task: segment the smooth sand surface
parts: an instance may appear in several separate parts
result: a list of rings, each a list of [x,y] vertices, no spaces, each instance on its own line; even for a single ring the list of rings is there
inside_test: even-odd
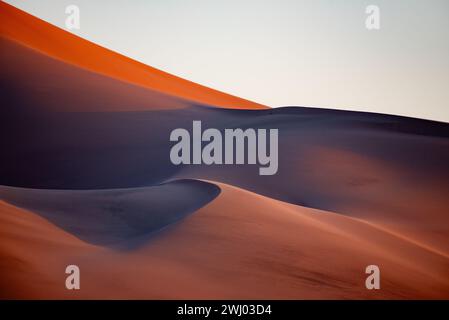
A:
[[[378,114],[295,107],[272,109],[203,87],[152,68],[100,47],[0,2],[0,82],[4,94],[0,117],[0,258],[0,298],[374,298],[449,298],[449,197],[449,126],[445,123]],[[193,120],[201,120],[205,126],[223,130],[227,128],[279,128],[279,172],[273,176],[259,176],[256,165],[220,166],[175,166],[170,161],[169,133],[176,128],[190,128]],[[81,291],[65,290],[65,266],[75,264],[81,267]],[[365,267],[372,264],[381,267],[381,290],[365,290]],[[229,110],[225,108],[264,109],[260,110]]]
[[[436,253],[360,220],[314,209],[309,209],[275,200],[224,184],[218,184],[222,191],[215,200],[180,222],[163,230],[146,243],[130,250],[119,250],[89,245],[30,212],[2,202],[0,212],[0,236],[1,272],[9,277],[2,277],[2,297],[15,298],[262,298],[371,298],[375,299],[432,298],[448,298],[449,288],[449,259]],[[65,267],[69,264],[77,264],[81,269],[81,291],[68,291],[64,289]],[[365,266],[376,263],[381,269],[381,290],[365,290]]]

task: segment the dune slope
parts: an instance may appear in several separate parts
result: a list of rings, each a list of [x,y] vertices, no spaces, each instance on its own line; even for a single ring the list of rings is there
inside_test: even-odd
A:
[[[183,99],[116,79],[81,68],[43,54],[20,43],[1,37],[0,42],[0,66],[2,70],[1,84],[4,91],[5,107],[10,112],[18,112],[22,109],[36,113],[48,111],[70,112],[133,111],[171,109],[185,108],[195,104],[191,101]],[[23,98],[23,92],[27,92],[26,99]]]
[[[395,298],[449,298],[449,197],[449,124],[381,114],[294,107],[271,109],[191,83],[139,63],[86,41],[0,2],[0,81],[3,101],[0,114],[0,298],[7,298]],[[191,130],[194,119],[202,121],[203,128],[279,129],[279,159],[277,175],[259,176],[259,165],[174,165],[170,160],[170,134],[176,127]],[[82,274],[82,291],[68,291],[64,289],[65,267],[70,264],[80,265]],[[365,267],[371,263],[381,267],[381,291],[365,290]]]

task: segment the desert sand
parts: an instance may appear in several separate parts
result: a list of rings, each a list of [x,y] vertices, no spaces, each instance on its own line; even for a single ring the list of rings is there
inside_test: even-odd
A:
[[[329,212],[305,208],[271,199],[226,184],[218,184],[222,192],[216,199],[181,222],[170,226],[152,236],[151,240],[130,249],[93,246],[76,238],[33,213],[5,203],[1,204],[1,234],[2,273],[9,277],[2,277],[2,298],[187,298],[243,298],[284,298],[288,299],[307,298],[353,298],[357,299],[448,298],[449,281],[447,277],[449,259],[363,221]],[[369,291],[365,289],[365,266],[376,262],[383,271],[381,290]],[[65,266],[76,261],[81,270],[81,291],[69,291],[64,288]],[[66,213],[74,216],[83,207]]]
[[[209,299],[283,299],[449,299],[449,293],[449,124],[390,115],[298,107],[272,109],[189,82],[137,62],[87,41],[0,2],[0,82],[4,93],[0,115],[0,298],[13,299],[98,299],[102,298]],[[169,159],[171,130],[191,125],[193,120],[199,120],[208,128],[275,128],[279,130],[279,170],[275,176],[259,176],[257,166],[174,166]],[[71,263],[81,268],[81,290],[66,290],[64,270]],[[365,268],[373,263],[381,269],[381,290],[367,290]]]

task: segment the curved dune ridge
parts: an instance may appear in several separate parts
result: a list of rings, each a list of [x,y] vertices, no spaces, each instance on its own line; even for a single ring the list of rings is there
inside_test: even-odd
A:
[[[84,69],[137,85],[166,94],[173,95],[180,98],[207,105],[228,108],[263,109],[268,107],[262,105],[199,85],[143,64],[69,33],[1,1],[0,6],[0,18],[2,22],[0,26],[1,37],[17,42],[50,57],[57,59]]]
[[[94,244],[111,246],[117,244],[156,232],[204,206],[218,195],[219,189],[215,185],[195,180],[177,180],[173,182],[142,188],[115,189],[105,190],[53,190],[16,188],[0,186],[0,198],[9,203],[33,211],[84,241]],[[173,194],[176,194],[176,201],[172,201]]]
[[[449,124],[431,121],[379,114],[296,107],[272,109],[197,85],[144,65],[83,40],[0,1],[0,80],[4,102],[0,112],[0,298],[212,298],[249,299],[266,298],[449,299],[449,197]],[[279,170],[275,176],[260,176],[255,165],[215,165],[175,166],[170,161],[170,132],[176,128],[191,128],[194,119],[221,131],[227,128],[275,128],[279,130]],[[82,272],[82,291],[65,290],[65,266],[77,264]],[[377,264],[381,270],[381,290],[365,290],[365,266]]]

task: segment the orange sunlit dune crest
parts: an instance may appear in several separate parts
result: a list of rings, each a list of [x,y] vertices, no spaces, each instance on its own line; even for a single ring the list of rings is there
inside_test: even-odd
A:
[[[178,77],[136,61],[67,32],[61,29],[3,2],[0,2],[0,30],[1,36],[20,43],[54,58],[105,75],[167,94],[172,95],[198,103],[212,106],[235,109],[266,109],[266,106],[227,94]]]

